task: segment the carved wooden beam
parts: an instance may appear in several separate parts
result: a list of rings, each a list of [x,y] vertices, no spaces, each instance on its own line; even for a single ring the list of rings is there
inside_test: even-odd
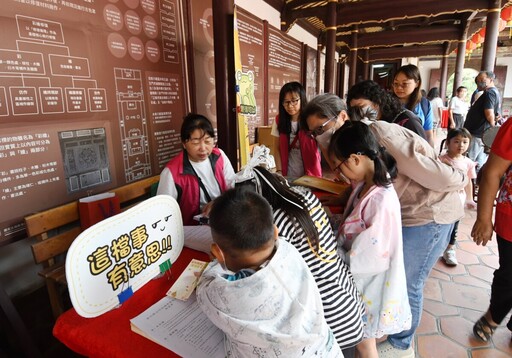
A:
[[[380,48],[370,49],[369,62],[381,61],[387,61],[396,59],[400,59],[406,57],[412,57],[443,56],[445,50],[442,44],[437,45],[411,46],[400,47],[384,48]]]
[[[387,47],[408,44],[427,44],[437,42],[442,42],[446,41],[451,42],[460,40],[460,29],[456,26],[447,26],[434,26],[420,27],[412,29],[400,29],[393,31],[385,31],[369,33],[360,33],[358,37],[358,48],[375,47]],[[341,36],[337,36],[337,42],[341,42],[350,43],[350,35],[345,35]]]

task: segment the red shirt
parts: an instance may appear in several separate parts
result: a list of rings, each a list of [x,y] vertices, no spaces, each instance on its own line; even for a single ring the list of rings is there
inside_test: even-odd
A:
[[[501,188],[497,201],[495,217],[495,230],[498,235],[508,241],[512,241],[512,225],[509,224],[512,222],[512,164],[507,170],[505,174],[505,180]],[[492,145],[491,152],[506,160],[512,161],[512,120],[508,119],[500,129]]]

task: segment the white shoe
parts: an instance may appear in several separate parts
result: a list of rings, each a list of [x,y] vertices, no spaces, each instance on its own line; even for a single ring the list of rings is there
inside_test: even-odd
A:
[[[452,248],[445,250],[444,255],[443,253],[443,258],[447,265],[452,266],[456,266],[458,263],[455,250]]]
[[[377,347],[379,358],[414,358],[415,354],[412,346],[405,350],[403,350],[393,347],[387,340],[377,345]]]

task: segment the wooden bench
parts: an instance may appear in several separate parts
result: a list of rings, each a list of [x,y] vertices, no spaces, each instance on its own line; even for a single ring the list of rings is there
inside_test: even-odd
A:
[[[39,273],[45,280],[54,317],[57,318],[64,310],[64,303],[61,291],[67,291],[67,287],[65,271],[65,254],[75,238],[81,233],[78,204],[79,200],[30,215],[24,218],[28,237],[35,237],[38,241],[31,246],[35,264],[43,264],[44,269]],[[154,176],[110,190],[108,192],[115,192],[120,202],[122,210],[134,205],[150,197],[152,188],[159,180],[159,176]]]

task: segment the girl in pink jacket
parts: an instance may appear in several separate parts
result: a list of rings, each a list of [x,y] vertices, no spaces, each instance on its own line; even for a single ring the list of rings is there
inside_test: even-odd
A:
[[[403,331],[411,327],[411,314],[407,292],[402,245],[402,234],[400,204],[392,183],[397,173],[395,159],[380,146],[369,127],[361,122],[347,122],[332,138],[329,151],[337,165],[335,170],[340,172],[356,184],[344,212],[344,220],[339,229],[339,248],[350,268],[366,309],[364,340],[356,347],[361,356],[377,358],[376,339],[385,335]]]

